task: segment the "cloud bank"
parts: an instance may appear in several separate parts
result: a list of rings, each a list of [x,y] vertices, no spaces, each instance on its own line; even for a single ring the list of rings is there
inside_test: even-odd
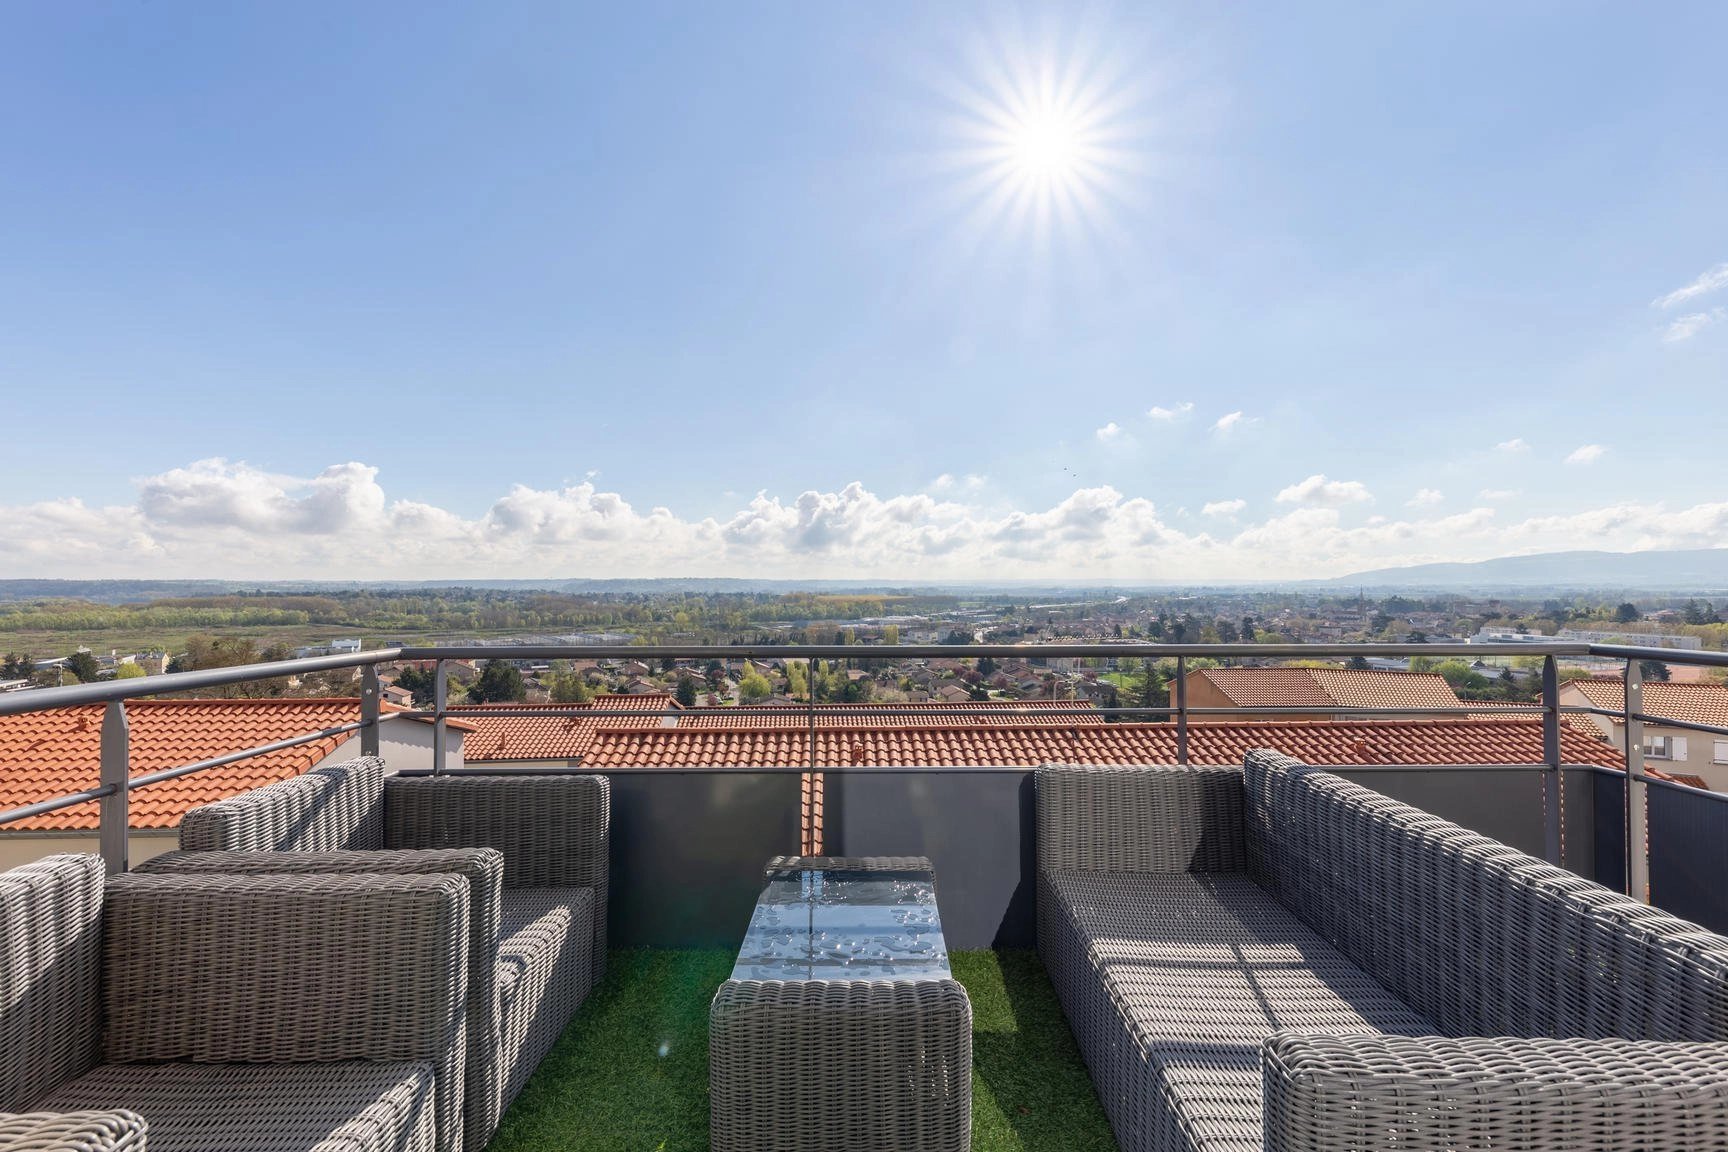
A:
[[[0,506],[0,577],[160,577],[396,579],[619,576],[766,576],[935,580],[1013,577],[1143,580],[1288,579],[1339,575],[1365,568],[1575,548],[1728,547],[1728,501],[1681,508],[1629,503],[1503,524],[1487,506],[1449,514],[1353,520],[1368,493],[1360,483],[1312,476],[1276,494],[1285,506],[1278,514],[1238,526],[1217,519],[1235,500],[1209,508],[1213,531],[1185,531],[1151,500],[1106,487],[1082,488],[1042,509],[988,503],[970,484],[949,481],[947,494],[879,495],[854,482],[836,491],[809,490],[789,499],[761,492],[725,516],[690,518],[665,507],[640,508],[591,480],[552,490],[513,485],[476,517],[387,495],[375,468],[359,462],[336,464],[308,478],[272,474],[239,462],[211,458],[137,481],[136,499],[127,504],[94,507],[75,498]]]

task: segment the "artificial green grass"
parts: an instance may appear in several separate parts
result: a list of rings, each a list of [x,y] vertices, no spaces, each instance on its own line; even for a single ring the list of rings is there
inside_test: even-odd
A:
[[[487,1152],[611,1152],[706,1152],[708,1141],[707,1010],[714,992],[730,972],[734,955],[727,951],[622,950],[611,953],[606,976],[508,1111]],[[954,975],[966,988],[974,1010],[973,1149],[985,1152],[1115,1149],[1108,1125],[1040,962],[1031,951],[953,953]]]

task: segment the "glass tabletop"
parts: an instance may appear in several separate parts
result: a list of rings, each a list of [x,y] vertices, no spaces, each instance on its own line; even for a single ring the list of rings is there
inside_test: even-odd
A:
[[[801,869],[774,870],[757,902],[731,977],[737,980],[921,980],[950,978],[951,971],[936,904],[933,874],[926,871],[897,872]]]

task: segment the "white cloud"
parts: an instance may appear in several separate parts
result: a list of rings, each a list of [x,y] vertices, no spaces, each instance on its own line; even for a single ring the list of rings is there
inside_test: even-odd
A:
[[[1682,508],[1626,503],[1501,524],[1489,506],[1435,517],[1416,514],[1346,526],[1340,507],[1368,497],[1360,483],[1316,477],[1292,486],[1280,514],[1236,528],[1210,508],[1204,531],[1146,500],[1106,487],[1080,489],[1046,507],[1021,508],[926,494],[880,496],[853,482],[835,491],[809,490],[789,499],[761,492],[725,516],[688,519],[665,507],[641,508],[588,482],[548,489],[512,486],[476,516],[389,496],[374,466],[340,463],[306,477],[283,477],[237,462],[205,460],[140,480],[132,502],[98,507],[71,497],[32,504],[0,504],[0,571],[16,577],[110,577],[268,579],[430,579],[455,575],[475,577],[665,576],[866,577],[888,580],[976,580],[980,573],[1010,572],[1025,578],[1143,580],[1284,579],[1338,575],[1366,568],[1578,548],[1621,550],[1728,546],[1728,501]]]
[[[1406,502],[1407,507],[1430,507],[1441,503],[1444,499],[1443,493],[1436,489],[1430,488],[1422,488],[1415,493],[1411,499]]]
[[[1109,422],[1104,426],[1097,429],[1095,435],[1101,441],[1107,442],[1117,439],[1123,431],[1115,422]]]
[[[1579,447],[1569,454],[1563,462],[1569,465],[1585,465],[1593,463],[1602,457],[1608,451],[1604,446],[1596,444],[1587,444]]]
[[[1192,412],[1195,406],[1192,401],[1185,401],[1170,407],[1153,406],[1147,411],[1147,416],[1154,420],[1163,421],[1173,421],[1180,417],[1186,416]]]
[[[1495,444],[1495,451],[1507,454],[1519,454],[1528,452],[1531,448],[1528,442],[1521,437],[1517,437]]]
[[[1514,489],[1498,489],[1484,488],[1478,494],[1478,498],[1493,502],[1499,502],[1511,499],[1519,495],[1519,491]]]
[[[1231,499],[1206,503],[1201,509],[1202,515],[1211,516],[1233,517],[1245,509],[1248,503],[1242,499]]]
[[[1243,411],[1238,410],[1222,415],[1212,426],[1212,430],[1219,434],[1227,434],[1240,425],[1251,421],[1245,416]]]
[[[1331,481],[1323,474],[1314,474],[1304,480],[1283,489],[1276,495],[1275,500],[1280,503],[1292,503],[1323,507],[1338,507],[1354,503],[1370,502],[1372,497],[1365,485],[1359,481]]]
[[[1652,301],[1652,307],[1666,309],[1691,299],[1714,292],[1728,285],[1728,261],[1717,265],[1702,273],[1692,282]]]
[[[1728,319],[1728,307],[1718,306],[1707,312],[1700,312],[1685,314],[1674,319],[1663,332],[1662,338],[1664,342],[1673,343],[1687,340],[1704,329]]]

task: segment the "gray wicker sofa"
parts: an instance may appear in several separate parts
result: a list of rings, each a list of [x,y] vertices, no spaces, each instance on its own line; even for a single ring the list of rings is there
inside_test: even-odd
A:
[[[1249,752],[1243,769],[1047,767],[1037,773],[1039,949],[1123,1149],[1255,1150],[1728,1148],[1728,941],[1486,838],[1271,751]]]
[[[472,952],[490,961],[474,963],[471,974],[464,1149],[477,1152],[487,1144],[505,1110],[553,1045],[604,969],[609,841],[609,783],[604,777],[532,775],[405,777],[390,775],[382,759],[364,758],[320,769],[187,812],[180,828],[181,851],[154,858],[137,869],[146,873],[458,873],[468,877],[473,891]]]
[[[464,1079],[468,888],[461,876],[123,876],[104,881],[101,861],[92,855],[62,855],[0,873],[0,1146],[28,1148],[143,1148],[147,1133],[150,1152],[276,1152],[454,1152],[459,1148]]]

